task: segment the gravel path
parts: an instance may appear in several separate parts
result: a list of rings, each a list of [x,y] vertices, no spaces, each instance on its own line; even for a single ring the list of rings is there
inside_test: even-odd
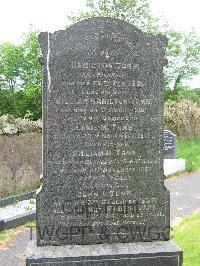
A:
[[[25,266],[26,254],[26,250],[28,242],[29,244],[30,238],[30,232],[29,230],[25,230],[25,231],[19,234],[12,242],[9,248],[1,252],[0,253],[0,265],[3,266]],[[35,237],[35,230],[33,233],[33,240]]]
[[[172,226],[178,223],[183,216],[191,215],[195,211],[200,208],[200,172],[198,173],[194,173],[187,175],[181,176],[175,179],[170,179],[166,180],[166,187],[170,190],[171,200],[171,211],[170,215],[171,221]],[[27,245],[30,240],[30,232],[26,230],[18,235],[11,243],[9,249],[0,252],[0,266],[25,266],[25,259],[26,249]],[[33,240],[35,237],[35,230],[33,233]]]
[[[193,173],[175,178],[169,179],[166,180],[166,187],[169,189],[170,193],[170,214],[171,226],[175,225],[180,221],[182,217],[190,215],[197,210],[200,209],[200,172],[196,172],[198,173]]]

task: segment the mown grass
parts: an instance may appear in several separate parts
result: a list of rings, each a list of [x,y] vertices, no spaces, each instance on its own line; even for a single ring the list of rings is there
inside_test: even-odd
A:
[[[200,170],[200,137],[195,139],[189,140],[185,140],[178,139],[176,143],[176,157],[186,159],[186,170],[187,172],[191,172]]]
[[[199,266],[200,264],[200,212],[195,214],[191,216],[183,219],[183,221],[171,232],[172,236],[172,237],[182,249],[183,251],[183,265],[186,266]]]

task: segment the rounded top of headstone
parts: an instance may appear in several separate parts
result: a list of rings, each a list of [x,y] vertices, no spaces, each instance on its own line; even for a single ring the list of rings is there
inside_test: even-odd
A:
[[[152,38],[156,41],[160,43],[160,45],[166,47],[167,45],[168,40],[166,36],[162,35],[154,35],[149,33],[145,33],[138,28],[132,24],[124,20],[121,20],[117,18],[107,17],[93,17],[95,18],[90,18],[79,21],[68,27],[67,29],[63,30],[56,31],[53,33],[43,32],[39,34],[39,40],[42,39],[49,34],[50,36],[59,37],[59,36],[64,34],[65,33],[69,34],[72,32],[85,31],[87,28],[89,32],[90,32],[94,30],[97,30],[96,31],[114,28],[124,33],[125,34],[134,34],[134,38],[138,35],[142,39],[146,37]]]
[[[166,134],[171,135],[176,137],[176,133],[175,135],[172,131],[165,129],[164,132],[165,136]]]

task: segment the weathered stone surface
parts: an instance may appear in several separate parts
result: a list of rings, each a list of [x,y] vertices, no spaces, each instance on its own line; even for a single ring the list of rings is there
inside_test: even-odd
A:
[[[176,135],[172,133],[172,132],[168,130],[164,130],[164,158],[167,159],[175,159],[176,157]]]
[[[16,134],[18,131],[18,129],[16,125],[5,122],[3,124],[2,130],[3,128],[3,133],[9,135]]]
[[[38,133],[29,133],[31,134],[14,135],[4,136],[6,135],[0,136],[0,176],[1,180],[0,185],[0,197],[1,197],[10,193],[15,193],[28,188],[31,189],[31,187],[34,188],[39,184],[39,178],[42,171],[42,135]]]
[[[41,120],[36,121],[32,121],[25,119],[18,118],[17,120],[16,118],[16,122],[18,129],[18,133],[27,133],[38,132],[38,133],[42,132],[42,124]]]
[[[4,115],[0,117],[0,135],[4,135],[2,134],[9,135],[15,134],[19,131],[18,130],[14,117],[11,115]]]
[[[49,245],[81,244],[169,240],[169,194],[164,185],[163,162],[163,67],[165,63],[164,54],[167,43],[166,37],[145,34],[129,23],[109,18],[95,18],[82,21],[63,31],[53,33],[42,33],[39,38],[43,54],[43,120],[44,124],[43,153],[43,185],[37,197],[37,245]]]
[[[56,265],[57,266],[105,266],[124,266],[128,265],[145,266],[143,265],[152,266],[181,266],[182,260],[182,252],[173,242],[169,241],[165,241],[161,242],[156,242],[148,243],[150,242],[136,243],[126,243],[90,245],[86,245],[60,246],[57,247],[53,246],[37,247],[34,242],[30,243],[28,247],[27,266],[45,266],[47,265],[52,266]]]
[[[18,135],[22,133],[31,133],[36,132],[41,133],[42,131],[42,120],[33,121],[26,119],[19,118],[15,119],[12,115],[2,115],[4,116],[0,116],[0,135]]]

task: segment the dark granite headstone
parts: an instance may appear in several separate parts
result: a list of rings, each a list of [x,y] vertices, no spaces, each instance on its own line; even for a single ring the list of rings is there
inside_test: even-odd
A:
[[[127,22],[109,18],[95,18],[82,21],[65,30],[53,33],[41,33],[39,39],[43,55],[43,119],[44,123],[43,138],[43,183],[37,198],[37,250],[44,254],[43,250],[49,246],[59,246],[60,254],[63,245],[77,245],[108,243],[126,243],[169,240],[170,217],[169,212],[169,193],[164,185],[163,160],[163,67],[166,62],[164,56],[167,40],[165,36],[156,36],[145,34]],[[117,248],[109,265],[121,265],[114,262],[116,255],[124,257],[124,265],[132,265]],[[108,265],[102,260],[100,264],[93,262],[76,262],[69,265]],[[99,251],[99,258],[108,252],[106,244]],[[153,250],[144,247],[143,253],[148,253]],[[83,249],[83,254],[76,254],[79,258],[85,255]],[[64,255],[68,256],[69,252],[65,250]]]
[[[164,130],[164,159],[176,159],[176,135],[172,133],[172,132],[168,130]]]
[[[100,18],[92,20],[85,20],[64,31],[55,32],[54,34],[42,33],[39,38],[43,54],[44,73],[43,112],[44,128],[43,151],[43,187],[37,199],[37,205],[38,245],[90,244],[95,243],[127,242],[161,240],[169,240],[169,194],[164,185],[163,162],[163,95],[162,91],[164,58],[164,54],[167,43],[166,38],[148,35],[127,23],[106,18]],[[46,234],[49,229],[50,235]]]

